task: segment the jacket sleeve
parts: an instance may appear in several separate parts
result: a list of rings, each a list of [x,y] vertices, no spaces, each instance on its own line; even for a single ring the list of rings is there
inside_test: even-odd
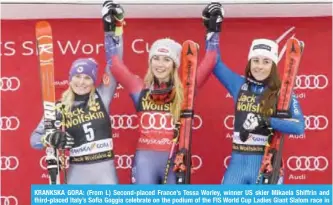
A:
[[[110,57],[107,64],[111,65],[110,68],[112,74],[116,80],[118,82],[126,89],[128,90],[135,104],[139,103],[138,102],[139,97],[140,93],[144,86],[143,80],[136,75],[133,74],[124,64],[119,54],[120,49],[119,48],[119,41],[117,44],[117,40],[121,40],[116,37],[115,37],[109,32],[105,32],[105,43],[106,55]]]
[[[32,148],[41,150],[41,149],[45,148],[44,147],[41,141],[42,137],[45,135],[44,124],[44,118],[42,118],[38,125],[33,131],[30,137],[30,144]]]
[[[293,94],[290,108],[291,118],[286,118],[282,119],[273,117],[270,118],[270,123],[272,128],[283,133],[299,135],[304,134],[305,126],[305,122],[303,114],[300,106],[299,103],[294,94]]]
[[[201,88],[205,83],[208,79],[212,72],[217,62],[219,45],[218,47],[219,41],[219,33],[214,33],[212,37],[208,40],[206,40],[206,49],[204,58],[203,58],[198,67],[197,76],[197,88]]]

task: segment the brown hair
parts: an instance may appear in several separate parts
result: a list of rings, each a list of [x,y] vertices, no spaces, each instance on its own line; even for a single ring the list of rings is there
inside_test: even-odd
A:
[[[276,64],[273,62],[270,75],[268,77],[265,81],[265,83],[267,86],[267,88],[263,93],[260,100],[261,113],[265,116],[269,116],[275,113],[279,91],[281,87],[281,82]],[[248,77],[253,78],[251,72],[251,61],[249,61],[246,67],[245,72],[245,76]]]

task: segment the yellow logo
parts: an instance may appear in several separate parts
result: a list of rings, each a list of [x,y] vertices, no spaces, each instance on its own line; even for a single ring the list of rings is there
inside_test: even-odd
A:
[[[91,111],[95,112],[99,110],[100,110],[100,106],[99,103],[95,102],[93,104],[89,106],[89,111]]]

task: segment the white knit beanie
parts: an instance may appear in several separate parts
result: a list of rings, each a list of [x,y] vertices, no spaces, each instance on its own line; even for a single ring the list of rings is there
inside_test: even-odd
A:
[[[249,51],[248,60],[249,60],[254,57],[259,56],[264,56],[270,59],[276,64],[278,63],[278,44],[274,41],[267,39],[255,39],[253,41]]]
[[[180,65],[180,58],[182,47],[180,44],[175,41],[171,39],[166,38],[164,39],[160,39],[155,41],[152,45],[149,52],[149,63],[150,61],[154,55],[164,55],[169,57],[175,62],[177,69]]]

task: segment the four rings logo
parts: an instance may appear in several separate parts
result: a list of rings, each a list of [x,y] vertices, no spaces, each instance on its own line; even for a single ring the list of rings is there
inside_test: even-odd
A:
[[[138,126],[137,119],[137,115],[129,115],[126,114],[122,115],[116,115],[110,116],[111,118],[111,124],[113,129],[137,129],[139,125]]]
[[[0,196],[0,204],[3,205],[18,205],[18,201],[16,197],[14,196]]]
[[[15,77],[1,77],[0,80],[0,91],[14,91],[18,90],[20,86],[20,82],[19,78]]]
[[[155,114],[148,113],[144,113],[141,117],[140,122],[142,123],[143,129],[158,129],[156,130],[164,129],[168,130],[173,129],[174,124],[171,124],[171,119],[168,120],[167,115],[166,115],[159,113],[153,113]],[[110,115],[112,128],[115,129],[137,129],[139,126],[139,120],[137,115],[135,114],[130,115],[126,114],[122,114],[124,115]],[[193,124],[193,129],[198,129],[202,127],[203,122],[202,118],[198,115],[194,115]],[[143,125],[143,121],[148,122],[144,124]]]
[[[288,158],[287,163],[287,167],[292,171],[323,171],[327,169],[329,165],[329,162],[327,158],[323,156],[292,156]]]
[[[116,169],[128,169],[132,168],[132,166],[134,159],[134,155],[115,155],[115,160],[114,158]],[[203,162],[201,157],[197,155],[193,155],[192,157],[192,161],[193,165],[192,166],[194,170],[197,170],[201,168],[203,163]]]
[[[3,116],[0,116],[0,130],[3,131],[13,131],[18,129],[20,125],[20,122],[18,118],[14,116],[7,117]]]
[[[19,165],[19,161],[17,157],[15,156],[1,156],[0,159],[0,170],[3,171],[9,170],[12,171],[17,169]]]
[[[327,128],[329,124],[328,119],[326,116],[322,115],[307,115],[309,116],[304,116],[305,122],[305,129],[310,130],[323,130]],[[224,120],[224,126],[229,130],[233,130],[234,126],[234,116],[232,115],[227,115]]]
[[[43,170],[47,170],[47,167],[46,156],[42,156],[40,159],[40,166]],[[69,165],[69,156],[66,156],[66,169],[68,169]]]
[[[148,130],[146,129],[165,130],[172,130],[174,129],[174,125],[172,122],[171,114],[155,113],[143,113],[140,120],[141,125],[143,129]]]
[[[297,77],[296,75],[295,85],[294,89],[323,89],[327,87],[328,83],[328,78],[324,75],[298,75]]]
[[[326,116],[320,115],[317,116],[311,115],[307,116],[304,116],[305,120],[305,129],[312,130],[323,130],[327,128],[328,126],[328,120]]]

